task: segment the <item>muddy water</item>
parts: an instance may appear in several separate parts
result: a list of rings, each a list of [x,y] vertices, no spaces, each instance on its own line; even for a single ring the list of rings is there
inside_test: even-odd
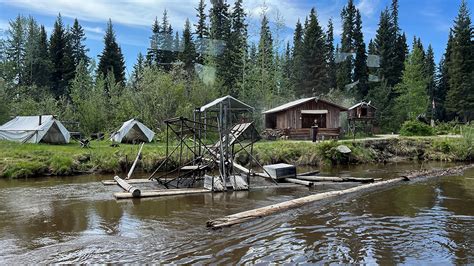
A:
[[[104,176],[88,176],[15,181],[0,180],[0,264],[18,262],[27,263],[121,262],[204,263],[265,263],[269,262],[398,263],[412,264],[420,261],[437,263],[474,264],[474,171],[470,170],[463,176],[441,178],[420,183],[408,184],[324,205],[316,204],[235,227],[213,232],[204,227],[208,219],[271,204],[314,193],[304,188],[185,196],[129,201],[115,201],[111,194],[120,190],[116,187],[104,187],[98,181],[111,178]],[[358,176],[390,178],[404,170],[447,166],[438,164],[419,165],[407,164],[324,169],[335,174]]]

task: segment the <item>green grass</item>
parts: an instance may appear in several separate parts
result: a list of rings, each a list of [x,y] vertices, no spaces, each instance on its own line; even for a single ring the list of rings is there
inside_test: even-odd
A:
[[[70,175],[93,170],[94,171],[111,173],[112,172],[121,172],[126,166],[126,164],[130,165],[136,157],[139,147],[138,145],[119,144],[119,147],[111,147],[109,141],[92,141],[89,148],[80,148],[79,144],[75,142],[65,145],[31,144],[27,143],[23,144],[12,142],[0,141],[0,177],[14,178],[35,176],[47,174],[52,175]],[[150,143],[144,145],[141,166],[145,169],[154,169],[157,163],[162,161],[165,157],[165,147],[163,143]]]

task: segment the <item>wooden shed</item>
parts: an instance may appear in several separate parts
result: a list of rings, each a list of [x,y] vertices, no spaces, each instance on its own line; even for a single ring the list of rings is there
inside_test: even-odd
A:
[[[310,139],[311,135],[311,129],[316,119],[318,124],[320,138],[338,138],[340,134],[340,112],[346,112],[348,109],[339,105],[315,97],[311,97],[290,102],[264,112],[265,118],[265,127],[268,129],[276,129],[285,130],[285,134],[291,139]]]
[[[372,103],[370,102],[368,103],[363,101],[353,106],[348,109],[348,119],[350,120],[354,119],[355,120],[372,120],[375,118],[376,108],[370,104]]]
[[[377,109],[369,102],[363,101],[357,104],[356,104],[348,109],[348,114],[349,130],[355,138],[356,133],[361,131],[367,134],[374,134],[374,127],[373,122],[374,124]]]

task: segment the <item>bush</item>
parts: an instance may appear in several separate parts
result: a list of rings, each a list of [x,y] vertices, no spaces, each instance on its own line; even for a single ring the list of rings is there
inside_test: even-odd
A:
[[[400,130],[400,135],[403,136],[431,136],[435,135],[435,132],[433,128],[426,124],[422,123],[418,121],[405,121],[402,126]]]

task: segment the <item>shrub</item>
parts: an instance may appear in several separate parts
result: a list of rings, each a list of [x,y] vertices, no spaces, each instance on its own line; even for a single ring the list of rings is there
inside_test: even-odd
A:
[[[418,121],[405,121],[402,126],[400,130],[400,135],[403,136],[431,136],[435,135],[435,132],[433,128],[426,124],[422,123]]]

